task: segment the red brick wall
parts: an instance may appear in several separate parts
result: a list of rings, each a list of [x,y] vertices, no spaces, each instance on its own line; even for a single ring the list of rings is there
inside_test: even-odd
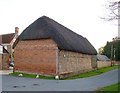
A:
[[[14,60],[15,66],[14,70],[17,71],[32,73],[49,75],[55,75],[56,73],[56,49],[57,45],[56,44],[53,40],[49,39],[43,39],[39,40],[35,40],[23,41],[19,41],[16,47],[15,46],[14,56]]]

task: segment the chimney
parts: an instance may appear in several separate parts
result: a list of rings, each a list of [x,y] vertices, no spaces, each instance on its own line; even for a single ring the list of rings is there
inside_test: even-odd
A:
[[[18,34],[19,32],[19,28],[17,27],[15,27],[15,34]]]

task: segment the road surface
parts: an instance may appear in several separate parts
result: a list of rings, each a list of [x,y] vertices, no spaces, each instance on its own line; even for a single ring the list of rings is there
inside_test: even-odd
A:
[[[114,84],[118,82],[118,74],[120,71],[120,70],[116,69],[114,70],[113,70],[103,74],[91,77],[78,79],[72,80],[50,80],[36,79],[28,78],[18,77],[6,75],[2,75],[2,91],[93,91],[99,88],[109,85]],[[120,80],[119,81],[120,83]]]

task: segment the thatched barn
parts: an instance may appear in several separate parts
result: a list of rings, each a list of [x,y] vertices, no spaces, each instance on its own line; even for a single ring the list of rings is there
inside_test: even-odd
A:
[[[95,68],[97,64],[96,61],[96,55],[97,53],[95,49],[91,44],[86,38],[82,36],[77,34],[69,29],[60,24],[52,19],[49,18],[45,16],[43,16],[39,18],[34,22],[27,27],[19,36],[14,44],[14,50],[15,48],[14,55],[14,60],[15,64],[14,69],[15,72],[20,72],[33,73],[45,75],[51,75],[53,76],[58,75],[65,76],[74,75],[82,72],[91,70]]]

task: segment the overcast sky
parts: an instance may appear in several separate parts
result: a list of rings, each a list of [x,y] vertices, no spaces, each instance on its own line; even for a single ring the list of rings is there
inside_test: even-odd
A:
[[[63,25],[75,32],[85,37],[91,42],[93,46],[97,49],[105,45],[107,41],[111,41],[118,33],[118,28],[115,24],[115,22],[107,22],[99,18],[104,16],[106,12],[105,7],[106,6],[104,6],[107,0],[0,0],[0,34],[2,34],[13,33],[16,26],[20,28],[20,33],[28,26],[38,18],[44,15],[48,16],[49,17]]]

